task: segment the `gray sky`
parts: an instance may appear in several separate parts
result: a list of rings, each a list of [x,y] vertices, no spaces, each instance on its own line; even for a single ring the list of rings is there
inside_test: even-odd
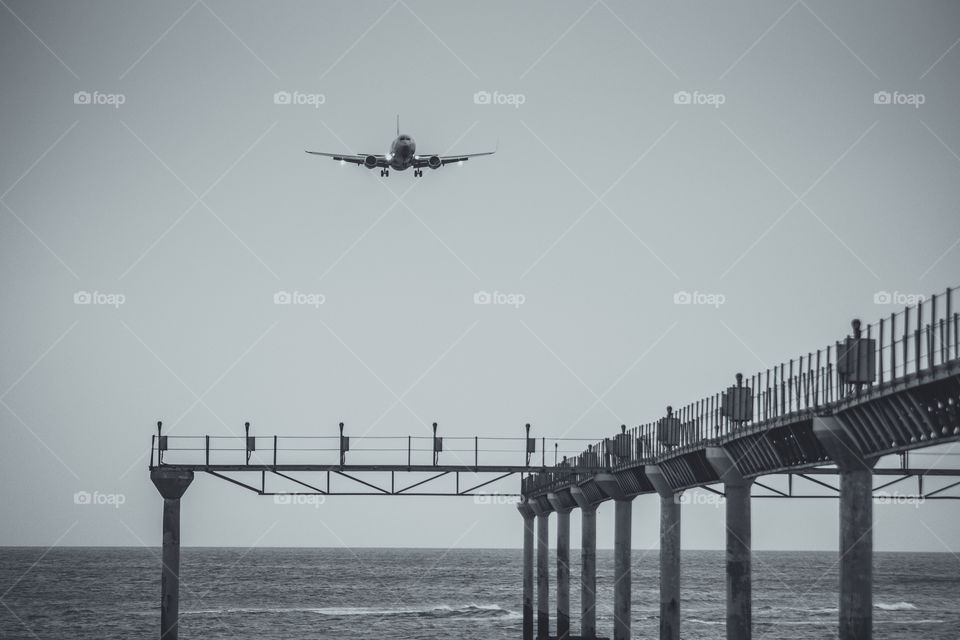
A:
[[[5,154],[0,176],[0,292],[3,298],[0,403],[0,545],[159,545],[161,500],[148,479],[145,454],[157,418],[175,434],[230,435],[250,419],[257,434],[333,434],[342,419],[353,435],[425,435],[435,419],[445,435],[519,436],[526,421],[538,435],[596,439],[727,386],[738,369],[749,373],[829,343],[847,332],[851,317],[875,320],[896,307],[873,303],[877,291],[929,294],[960,283],[959,5],[949,2],[650,4],[623,2],[428,3],[419,1],[355,3],[57,3],[4,0],[0,13],[0,126]],[[519,546],[520,520],[513,507],[453,499],[330,498],[320,507],[278,505],[211,477],[199,477],[182,501],[184,545]],[[755,501],[755,548],[836,549],[836,501]],[[960,517],[956,503],[876,506],[875,544],[879,550],[955,550]],[[307,155],[302,150],[385,153],[397,113],[422,152],[500,152],[415,179],[409,171],[389,176]],[[684,546],[723,548],[723,510],[693,504],[684,510]],[[635,501],[635,548],[657,545],[657,497]],[[274,305],[278,290],[323,294],[323,306]],[[474,305],[478,290],[523,294],[523,306]],[[73,504],[77,491],[124,494],[122,507]],[[673,304],[679,291],[721,294],[722,306]],[[74,304],[78,291],[123,295],[121,306]],[[322,97],[322,104],[274,104],[277,91]],[[612,508],[601,508],[600,545],[612,544]],[[477,92],[490,92],[505,104],[477,104]],[[77,91],[107,104],[74,104]],[[876,92],[890,92],[892,104],[875,104]]]

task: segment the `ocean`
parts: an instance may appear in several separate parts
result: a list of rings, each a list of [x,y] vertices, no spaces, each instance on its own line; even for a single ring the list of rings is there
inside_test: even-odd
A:
[[[183,548],[181,576],[181,638],[282,640],[335,639],[521,639],[521,556],[519,550],[231,548]],[[53,548],[0,548],[0,639],[153,639],[159,636],[159,548]],[[875,555],[875,639],[959,640],[960,636],[960,560],[951,554],[879,553]],[[754,639],[759,640],[820,640],[837,637],[837,554],[820,552],[761,552],[754,553]],[[724,638],[724,552],[684,550],[682,569],[682,636],[707,640]],[[657,638],[658,551],[633,550],[633,638]],[[612,550],[598,550],[597,633],[612,637]],[[571,586],[573,632],[579,632],[579,552],[574,549]],[[555,582],[551,579],[551,607],[555,607]]]

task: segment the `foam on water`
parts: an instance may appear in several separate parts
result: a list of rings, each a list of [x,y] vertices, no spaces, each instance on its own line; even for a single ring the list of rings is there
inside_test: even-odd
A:
[[[435,618],[466,618],[481,619],[485,618],[518,619],[522,618],[522,614],[493,604],[471,604],[457,606],[443,605],[416,607],[381,608],[377,607],[228,607],[188,610],[182,610],[180,615],[270,614],[308,613],[331,617],[370,616],[378,618],[392,616]]]
[[[919,608],[911,603],[903,601],[899,602],[893,603],[874,603],[874,608],[887,611],[899,611],[916,610]]]

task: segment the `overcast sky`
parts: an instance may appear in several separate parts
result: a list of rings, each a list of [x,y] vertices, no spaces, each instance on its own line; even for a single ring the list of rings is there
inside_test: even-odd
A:
[[[853,316],[872,321],[898,307],[874,303],[876,293],[929,294],[960,283],[960,82],[960,6],[953,2],[781,2],[652,4],[621,1],[460,3],[411,0],[366,3],[90,2],[53,3],[3,0],[0,10],[0,124],[4,153],[0,174],[0,401],[0,545],[158,545],[162,502],[148,478],[146,452],[158,418],[176,435],[236,435],[248,419],[255,434],[334,435],[340,420],[353,435],[429,435],[429,422],[439,421],[442,436],[520,436],[527,421],[536,435],[597,439],[730,385],[736,371],[754,372],[845,336]],[[519,547],[522,522],[512,505],[476,505],[470,498],[331,498],[319,507],[279,505],[210,476],[199,476],[182,501],[184,545]],[[757,549],[836,549],[837,502],[757,500],[753,540]],[[960,510],[955,502],[876,506],[875,545],[879,550],[957,550]],[[411,172],[374,173],[302,152],[384,153],[395,133],[396,114],[422,153],[500,151],[415,178]],[[683,545],[689,548],[723,548],[723,509],[692,504],[684,510]],[[640,550],[657,544],[658,498],[644,495],[634,502],[634,546]],[[74,504],[80,491],[122,495],[123,506]],[[481,291],[520,295],[521,305],[473,303]],[[599,546],[612,546],[612,506],[601,507]],[[324,304],[273,304],[281,291],[312,294]],[[675,293],[713,294],[723,304],[674,304]],[[957,457],[915,457],[914,462],[946,466]],[[517,477],[498,488],[517,491]]]

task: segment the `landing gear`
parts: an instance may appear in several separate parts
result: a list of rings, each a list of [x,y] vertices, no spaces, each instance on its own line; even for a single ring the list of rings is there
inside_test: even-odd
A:
[[[381,169],[380,175],[382,176],[380,177],[389,177],[389,169]]]
[[[422,169],[416,169],[414,172],[414,176],[417,177],[422,177],[423,174]]]

